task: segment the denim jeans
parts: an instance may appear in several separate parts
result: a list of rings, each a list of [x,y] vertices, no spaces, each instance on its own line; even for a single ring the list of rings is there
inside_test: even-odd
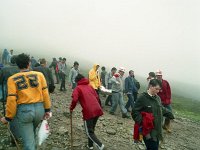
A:
[[[131,105],[132,110],[133,108],[134,102],[134,98],[133,94],[127,94],[128,99],[128,103],[127,101],[125,108],[128,110]]]
[[[121,110],[123,114],[126,114],[127,112],[127,110],[124,106],[123,93],[122,92],[114,93],[113,91],[112,96],[112,105],[110,111],[112,113],[114,113],[116,110],[119,103],[119,105]]]
[[[22,138],[23,142],[23,149],[26,150],[35,150],[36,148],[36,139],[35,141],[36,133],[36,129],[41,121],[44,115],[44,108],[43,103],[35,103],[31,104],[24,104],[18,105],[17,112],[17,117],[19,121],[20,130],[20,134]]]

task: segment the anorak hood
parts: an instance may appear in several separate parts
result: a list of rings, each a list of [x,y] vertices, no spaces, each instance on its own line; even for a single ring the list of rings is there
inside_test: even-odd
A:
[[[89,80],[87,78],[83,78],[76,83],[79,85],[85,85],[89,84]]]
[[[100,65],[98,64],[94,64],[93,68],[96,72],[97,71],[96,68],[96,67]]]

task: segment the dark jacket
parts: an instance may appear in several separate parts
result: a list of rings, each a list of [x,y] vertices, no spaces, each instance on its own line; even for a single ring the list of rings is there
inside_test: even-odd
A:
[[[89,83],[88,79],[84,78],[78,82],[78,85],[74,90],[72,94],[72,101],[70,106],[70,110],[73,111],[73,110],[76,106],[77,102],[80,102],[80,104],[82,108],[83,119],[86,120],[92,119],[92,118],[103,115],[103,112],[99,102],[99,98],[96,92]]]
[[[9,77],[21,71],[19,69],[16,65],[11,65],[11,66],[3,68],[0,70],[0,87],[1,93],[0,91],[1,95],[0,93],[0,98],[2,101],[6,101],[7,93],[7,81]]]
[[[174,119],[174,117],[172,113],[168,110],[162,106],[161,102],[160,97],[156,95],[157,96],[150,96],[147,92],[143,92],[138,98],[135,104],[134,105],[132,112],[132,117],[134,121],[140,124],[141,123],[143,119],[141,113],[142,112],[153,113],[154,119],[154,129],[150,132],[150,136],[154,139],[162,139],[162,126],[163,116],[167,117],[171,119]]]
[[[134,94],[132,93],[137,93],[137,89],[134,83],[133,77],[129,76],[127,78],[126,76],[125,83],[125,93],[129,93]]]
[[[56,67],[58,62],[56,61],[52,61],[51,65],[48,67],[50,68],[54,67],[53,68],[56,72]]]
[[[158,94],[158,95],[161,99],[161,101],[163,105],[167,105],[171,104],[171,89],[169,84],[166,80],[162,80],[162,87]]]
[[[53,77],[52,72],[49,68],[41,66],[37,66],[39,67],[34,67],[33,70],[36,71],[43,73],[44,76],[46,80],[48,87],[49,85],[54,86],[54,81]]]

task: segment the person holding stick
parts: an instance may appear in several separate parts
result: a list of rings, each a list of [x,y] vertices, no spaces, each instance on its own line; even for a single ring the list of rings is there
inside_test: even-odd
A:
[[[88,146],[87,144],[88,149],[93,149],[93,144],[95,144],[99,150],[103,150],[104,148],[104,146],[96,136],[94,132],[95,131],[95,127],[99,117],[103,115],[103,113],[102,109],[100,105],[100,101],[98,96],[96,92],[89,83],[89,80],[84,77],[84,76],[80,74],[79,73],[75,79],[77,86],[74,90],[72,94],[72,101],[69,109],[72,115],[73,109],[77,106],[75,105],[79,102],[82,108],[82,111],[83,117],[86,133],[88,137]]]

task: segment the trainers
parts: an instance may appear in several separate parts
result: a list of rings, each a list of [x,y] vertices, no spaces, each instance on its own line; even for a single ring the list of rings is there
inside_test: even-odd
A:
[[[93,146],[91,147],[90,148],[87,144],[87,148],[90,150],[93,150]]]
[[[101,147],[99,147],[99,150],[103,150],[104,149],[104,145],[103,143]]]

